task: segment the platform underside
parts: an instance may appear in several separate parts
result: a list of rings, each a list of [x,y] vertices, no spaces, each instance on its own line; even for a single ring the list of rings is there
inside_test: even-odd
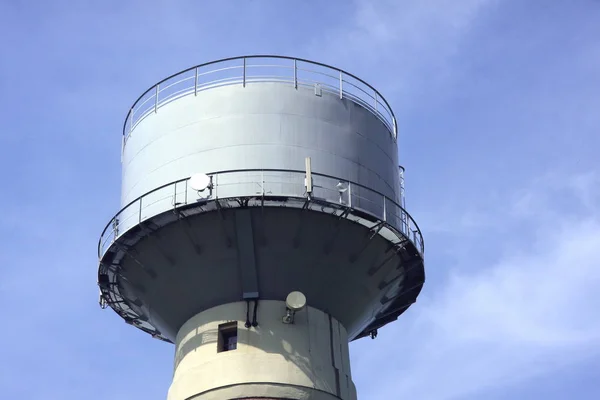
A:
[[[173,342],[181,325],[197,313],[217,305],[252,298],[275,300],[283,300],[290,291],[299,290],[305,294],[309,305],[332,315],[346,327],[351,340],[361,337],[395,319],[415,301],[424,281],[423,259],[413,244],[387,224],[359,211],[302,199],[276,198],[267,199],[243,198],[194,204],[174,209],[148,219],[119,237],[101,259],[99,280],[103,297],[111,307],[129,322],[161,339]],[[260,325],[260,301],[258,307],[258,321]]]

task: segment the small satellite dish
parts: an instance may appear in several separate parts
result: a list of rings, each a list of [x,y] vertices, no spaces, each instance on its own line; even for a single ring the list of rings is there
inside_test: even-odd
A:
[[[342,193],[348,190],[348,187],[346,183],[342,181],[339,181],[336,186],[337,190],[341,193]]]
[[[286,299],[286,305],[291,311],[296,312],[302,310],[306,305],[306,298],[304,294],[298,291],[293,292],[289,293]]]
[[[211,186],[211,178],[207,175],[203,173],[199,173],[192,175],[190,179],[189,180],[189,184],[192,189],[200,192],[205,190]]]

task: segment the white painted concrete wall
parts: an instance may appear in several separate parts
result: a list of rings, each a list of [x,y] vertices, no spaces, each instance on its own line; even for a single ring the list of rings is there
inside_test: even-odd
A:
[[[198,314],[185,323],[177,335],[174,379],[169,391],[168,400],[198,399],[205,400],[222,400],[253,396],[269,398],[332,400],[339,398],[345,400],[356,400],[356,390],[351,378],[350,370],[347,333],[344,327],[328,315],[316,309],[308,307],[296,314],[295,323],[288,325],[281,323],[286,310],[285,303],[280,301],[259,301],[257,317],[258,327],[248,329],[244,327],[246,316],[246,302],[238,302],[218,306]],[[236,350],[218,352],[218,326],[224,322],[238,321],[238,344]]]

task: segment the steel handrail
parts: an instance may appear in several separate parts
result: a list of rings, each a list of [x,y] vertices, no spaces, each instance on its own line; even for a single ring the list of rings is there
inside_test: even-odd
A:
[[[400,205],[393,200],[379,192],[361,184],[325,174],[317,173],[311,175],[346,182],[350,185],[367,190],[369,193],[383,197],[384,211],[383,220],[387,220],[386,201],[397,207],[400,211],[402,215],[390,214],[401,218],[402,222],[409,229],[414,226],[413,233],[414,237],[410,238],[410,232],[405,235],[419,250],[423,255],[424,251],[424,243],[422,234],[416,222],[408,212]],[[103,245],[107,242],[103,240],[110,227],[118,220],[119,216],[136,203],[140,203],[139,218],[141,220],[142,203],[143,199],[167,187],[174,186],[174,194],[173,198],[176,202],[177,193],[177,184],[188,181],[191,178],[187,177],[179,180],[173,181],[158,187],[136,198],[120,209],[111,220],[107,223],[100,236],[98,244],[98,256],[101,260],[105,252]],[[235,170],[228,170],[209,173],[208,176],[215,176],[245,172],[277,172],[292,173],[304,175],[306,171],[298,170],[274,169],[239,169]],[[230,184],[246,184],[252,182],[236,182]],[[186,184],[186,202],[183,204],[191,204],[187,202],[187,182]],[[167,199],[169,196],[155,201],[154,203]],[[118,233],[113,236],[113,240],[116,240],[119,235]],[[374,202],[366,198],[362,198],[366,201]],[[407,220],[403,220],[402,216],[406,216]],[[399,228],[392,225],[394,229]],[[352,209],[352,204],[348,206]],[[263,184],[266,183],[263,178]],[[294,184],[291,180],[289,183]],[[350,200],[352,195],[349,195]],[[273,194],[276,196],[280,194]],[[375,217],[380,218],[380,216]]]
[[[185,94],[198,93],[198,77],[231,69],[244,69],[241,77],[232,77],[224,78],[211,82],[204,83],[205,85],[219,81],[228,81],[240,79],[244,85],[248,82],[252,82],[252,75],[247,76],[247,69],[252,68],[282,68],[294,70],[294,76],[292,80],[297,87],[298,78],[297,71],[303,71],[320,75],[333,79],[339,79],[339,92],[341,98],[345,94],[350,98],[358,99],[364,105],[371,109],[382,121],[390,129],[392,137],[396,141],[398,132],[396,119],[392,109],[386,99],[371,85],[354,75],[341,69],[322,63],[300,58],[275,55],[250,55],[225,58],[194,66],[171,75],[150,87],[138,97],[130,108],[123,124],[124,145],[132,131],[142,119],[149,115],[148,111],[157,109],[166,103],[161,102],[158,97],[161,91],[160,85],[178,76],[194,71],[194,75],[180,80],[167,86],[165,89],[194,78],[194,86],[188,90],[181,90]],[[260,59],[280,59],[294,61],[294,66],[272,64],[247,64],[245,60]],[[199,74],[199,69],[208,66],[229,62],[243,59],[243,65],[228,66]],[[330,75],[322,71],[311,70],[298,67],[297,62],[323,67],[336,72],[338,76]],[[344,90],[343,83],[353,86],[375,102],[374,107],[361,96]],[[142,105],[154,98],[154,107],[150,106],[147,110],[143,110],[137,122],[133,120],[134,112],[139,112]],[[374,97],[355,84],[344,79],[344,77],[351,77],[373,91]],[[376,105],[382,105],[388,115],[384,114]],[[144,100],[145,95],[154,92],[149,98]],[[322,83],[329,86],[333,86],[324,82]],[[211,86],[211,87],[224,86],[224,85]]]

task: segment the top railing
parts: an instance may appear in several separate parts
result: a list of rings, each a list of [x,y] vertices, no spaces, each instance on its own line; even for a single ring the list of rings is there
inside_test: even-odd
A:
[[[397,124],[393,111],[383,96],[373,87],[361,79],[343,70],[324,64],[303,59],[282,56],[264,55],[253,55],[239,57],[227,58],[195,66],[170,76],[149,88],[135,101],[128,113],[123,126],[123,133],[125,142],[138,124],[148,116],[158,112],[161,107],[179,98],[190,95],[196,95],[201,91],[212,88],[237,84],[246,85],[259,82],[274,82],[292,85],[294,87],[314,87],[316,91],[331,93],[343,98],[348,98],[370,110],[385,124],[394,140],[397,138]]]

